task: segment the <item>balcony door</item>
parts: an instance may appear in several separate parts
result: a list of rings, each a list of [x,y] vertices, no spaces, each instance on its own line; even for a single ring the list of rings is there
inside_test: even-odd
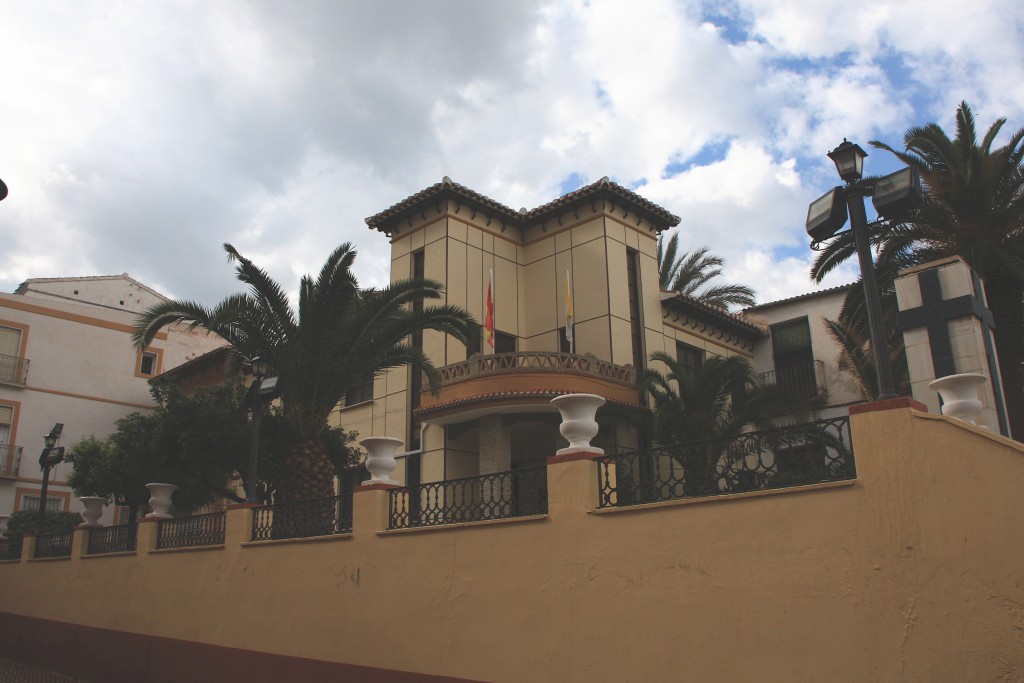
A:
[[[11,383],[20,383],[19,370],[19,356],[21,349],[21,330],[14,328],[0,326],[0,382]]]
[[[813,398],[817,391],[810,332],[808,319],[805,317],[771,326],[772,345],[775,370],[775,383],[791,391],[801,398]]]

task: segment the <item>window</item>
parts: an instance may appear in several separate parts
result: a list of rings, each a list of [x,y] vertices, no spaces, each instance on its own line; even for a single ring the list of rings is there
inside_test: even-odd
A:
[[[23,495],[21,499],[21,510],[26,511],[38,511],[40,507],[41,496],[37,495]],[[46,503],[46,510],[50,512],[61,512],[63,509],[63,498],[48,496]]]
[[[157,361],[157,356],[155,353],[147,352],[143,352],[141,357],[140,368],[140,373],[144,375],[151,375],[155,374]]]
[[[804,317],[796,320],[772,326],[771,333],[775,370],[775,383],[788,389],[801,398],[813,398],[817,393],[814,363],[808,319]]]
[[[14,328],[0,326],[0,382],[20,384],[24,382],[21,376],[23,364],[20,359],[22,330]]]
[[[374,376],[371,374],[365,378],[357,385],[348,390],[345,395],[345,406],[352,406],[369,401],[373,400],[373,394]]]
[[[495,344],[495,353],[514,353],[516,350],[516,336],[502,332],[496,330],[494,338]]]
[[[686,375],[692,378],[703,363],[704,351],[700,349],[681,342],[676,342],[676,359],[683,368]]]
[[[13,406],[0,405],[0,446],[11,443],[11,433],[13,424],[14,410]]]

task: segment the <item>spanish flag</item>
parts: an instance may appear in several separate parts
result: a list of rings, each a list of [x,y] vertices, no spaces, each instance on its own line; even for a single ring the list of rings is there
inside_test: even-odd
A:
[[[492,354],[494,350],[494,334],[495,330],[494,313],[494,306],[492,290],[493,290],[493,268],[490,272],[486,298],[485,331],[485,341],[491,348]]]
[[[574,317],[573,305],[569,275],[569,269],[565,268],[565,334],[569,347],[569,353],[575,353],[573,333]]]

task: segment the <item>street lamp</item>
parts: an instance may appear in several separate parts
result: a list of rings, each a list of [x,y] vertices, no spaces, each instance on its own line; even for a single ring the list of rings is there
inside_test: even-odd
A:
[[[864,197],[872,196],[875,209],[882,217],[897,218],[921,203],[922,198],[917,170],[908,167],[882,178],[862,180],[864,159],[868,155],[859,146],[844,139],[843,143],[828,153],[846,186],[833,188],[810,204],[805,228],[812,239],[812,248],[822,241],[831,237],[845,225],[848,212],[861,272],[872,350],[874,355],[879,387],[879,400],[897,396],[883,326],[880,298],[869,242]]]
[[[64,447],[56,447],[63,428],[63,423],[56,423],[52,429],[44,437],[45,446],[39,459],[39,463],[43,476],[36,530],[37,535],[43,533],[50,472],[53,467],[63,461],[65,451]]]
[[[270,370],[270,363],[259,357],[254,357],[249,364],[254,380],[250,388],[252,419],[249,450],[249,481],[246,502],[253,503],[260,503],[259,496],[257,489],[258,477],[258,451],[261,414],[261,397],[266,396],[276,396],[278,392],[278,377],[265,378]]]
[[[8,188],[6,184],[0,178],[0,201],[6,198],[8,194]]]

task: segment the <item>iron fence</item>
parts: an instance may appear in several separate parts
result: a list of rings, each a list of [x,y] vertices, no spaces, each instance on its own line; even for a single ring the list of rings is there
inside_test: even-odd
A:
[[[163,520],[158,522],[157,549],[223,545],[225,538],[225,512],[211,513]]]
[[[18,560],[21,558],[23,543],[23,537],[19,537],[0,540],[0,560]]]
[[[17,478],[19,473],[20,461],[22,454],[23,447],[11,444],[0,443],[0,478]]]
[[[853,479],[856,474],[848,417],[832,419],[741,434],[728,438],[665,446],[653,449],[598,458],[599,508],[619,507],[691,497],[701,497]]]
[[[59,557],[70,557],[71,553],[73,537],[73,531],[55,533],[37,535],[34,557],[38,558]]]
[[[423,484],[394,489],[389,492],[389,528],[396,529],[498,519],[546,513],[548,508],[546,467],[542,466]]]
[[[352,531],[352,495],[349,494],[313,500],[274,504],[254,510],[251,540],[255,541],[324,536],[348,533]]]
[[[136,551],[138,524],[130,523],[89,530],[86,554],[91,555],[124,552],[132,552]]]

